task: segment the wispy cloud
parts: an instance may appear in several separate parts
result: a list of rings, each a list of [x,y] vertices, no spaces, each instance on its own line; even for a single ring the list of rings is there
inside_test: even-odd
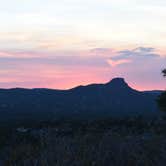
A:
[[[89,49],[91,50],[67,51],[44,52],[24,51],[0,51],[0,87],[38,87],[59,88],[61,89],[66,88],[70,88],[77,85],[82,84],[87,84],[95,82],[105,82],[109,80],[114,77],[120,76],[121,77],[125,77],[127,80],[133,87],[141,89],[160,89],[165,87],[165,83],[160,74],[161,69],[166,66],[166,61],[165,57],[160,55],[155,48],[147,47],[141,47],[130,49],[117,51],[111,48],[99,47],[100,48]]]
[[[113,67],[115,67],[122,64],[131,63],[132,61],[128,59],[114,60],[108,59],[108,63]]]
[[[157,54],[155,48],[149,47],[138,47],[136,48],[135,48],[131,50],[123,50],[118,52],[119,56],[120,58],[120,56],[128,58],[129,56],[129,58],[131,57],[138,56],[142,57],[140,56],[151,57],[157,57],[161,55]]]

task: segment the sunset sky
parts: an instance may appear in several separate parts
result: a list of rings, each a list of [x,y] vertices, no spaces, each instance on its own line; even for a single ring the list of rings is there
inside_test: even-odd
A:
[[[81,84],[84,85],[92,83],[105,83],[115,77],[124,77],[127,82],[134,88],[139,90],[162,89],[166,89],[166,82],[161,74],[161,70],[166,67],[166,0],[4,0],[0,0],[0,88],[12,88],[16,87],[33,88],[44,88],[67,89]]]

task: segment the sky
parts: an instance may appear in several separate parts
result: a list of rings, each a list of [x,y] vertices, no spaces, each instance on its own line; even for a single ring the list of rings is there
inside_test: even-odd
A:
[[[104,83],[109,81],[115,77],[123,77],[129,85],[138,90],[165,89],[166,85],[166,81],[161,74],[161,70],[166,67],[166,0],[71,0],[4,0],[0,0],[0,88],[12,88],[16,87],[33,88],[43,88],[68,89],[80,85],[85,85],[93,83]]]

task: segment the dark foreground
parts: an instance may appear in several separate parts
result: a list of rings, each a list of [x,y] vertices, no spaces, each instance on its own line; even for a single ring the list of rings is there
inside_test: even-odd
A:
[[[43,123],[33,125],[33,127],[29,124],[24,125],[24,128],[20,126],[1,126],[0,141],[0,165],[3,166],[165,166],[166,162],[166,125],[165,120],[153,120],[146,122],[140,118],[134,118],[136,119],[115,120],[87,121],[59,121],[50,123],[46,122],[41,122]]]

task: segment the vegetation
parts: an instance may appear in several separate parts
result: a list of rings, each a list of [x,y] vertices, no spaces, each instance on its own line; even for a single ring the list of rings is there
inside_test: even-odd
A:
[[[159,96],[158,103],[159,106],[162,111],[166,111],[166,91],[164,92]],[[166,77],[166,70],[165,68],[162,72],[164,77]]]
[[[110,98],[109,96],[110,92],[107,90],[108,86],[102,85],[102,94],[96,94],[101,88],[97,89],[95,84],[95,90],[89,94],[89,86],[86,94],[84,94],[85,90],[81,91],[82,95],[80,95],[80,89],[73,90],[65,95],[64,92],[60,92],[60,100],[59,97],[59,91],[57,96],[51,90],[44,90],[44,95],[42,91],[37,89],[37,94],[32,90],[21,91],[16,89],[16,90],[9,92],[1,93],[0,98],[1,99],[0,106],[3,112],[0,123],[0,166],[85,166],[106,166],[110,165],[117,166],[163,166],[166,162],[166,143],[165,139],[166,135],[166,116],[161,118],[157,116],[147,117],[142,114],[132,114],[132,116],[112,116],[106,112],[114,109],[110,107],[103,109],[104,102],[99,103],[99,98],[106,97],[103,101]],[[119,95],[115,90],[113,94],[118,100],[121,96],[122,101],[126,103],[125,99],[129,96],[131,97],[127,100],[134,105],[131,108],[126,106],[127,111],[132,108],[131,112],[127,112],[130,114],[137,109],[145,113],[138,104],[133,102],[137,99],[142,100],[142,106],[144,107],[148,105],[150,115],[152,114],[156,97],[157,94],[150,94],[134,91],[126,86],[125,86],[123,95]],[[158,102],[161,109],[165,111],[166,97],[166,92],[159,96]],[[119,109],[121,114],[125,111],[120,107]],[[166,75],[165,69],[163,70],[164,78]],[[21,102],[22,100],[23,105],[18,102],[18,97]],[[54,101],[55,99],[59,100],[55,105]],[[110,99],[108,102],[104,104],[110,105]],[[97,102],[98,104],[99,110],[96,108]],[[83,93],[86,98],[82,99]],[[74,103],[74,107],[69,107]],[[65,114],[60,114],[61,110]],[[66,95],[69,97],[64,100]],[[118,110],[114,111],[119,114]],[[68,104],[61,103],[61,101],[64,102]],[[93,110],[91,106],[95,106]],[[71,113],[72,109],[75,113]],[[80,110],[82,114],[78,114]],[[135,97],[135,100],[131,100]]]
[[[145,121],[140,117],[135,117],[137,118],[118,120],[108,119],[97,121],[64,121],[51,123],[42,123],[32,128],[29,128],[25,133],[13,128],[10,132],[10,137],[7,137],[6,142],[0,149],[0,164],[6,166],[6,165],[13,166],[70,166],[104,166],[108,165],[121,166],[132,166],[136,165],[147,166],[162,166],[166,161],[165,155],[166,153],[166,143],[165,139],[166,133],[166,128],[160,126],[164,126],[156,121]]]
[[[164,77],[166,77],[166,70],[165,68],[162,72]]]

